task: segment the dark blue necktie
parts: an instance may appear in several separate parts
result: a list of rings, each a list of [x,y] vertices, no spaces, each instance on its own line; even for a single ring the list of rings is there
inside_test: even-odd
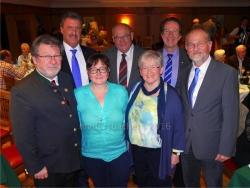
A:
[[[75,55],[77,50],[75,49],[73,49],[69,51],[73,52],[72,53],[72,73],[76,87],[77,88],[81,86],[82,86],[82,82],[81,77],[79,65],[77,59]]]
[[[193,103],[192,98],[194,90],[198,81],[198,78],[200,70],[199,68],[195,68],[195,75],[189,88],[189,97],[191,106],[193,107]]]
[[[165,68],[164,75],[164,82],[168,82],[166,83],[171,84],[172,69],[172,58],[173,54],[167,54],[168,58],[168,60]]]

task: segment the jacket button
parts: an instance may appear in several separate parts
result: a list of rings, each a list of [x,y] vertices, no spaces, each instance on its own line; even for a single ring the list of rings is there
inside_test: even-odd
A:
[[[191,129],[187,129],[189,130],[190,133],[191,131]]]
[[[78,146],[78,144],[76,142],[74,146]]]
[[[78,131],[77,130],[77,128],[74,128],[74,132]]]

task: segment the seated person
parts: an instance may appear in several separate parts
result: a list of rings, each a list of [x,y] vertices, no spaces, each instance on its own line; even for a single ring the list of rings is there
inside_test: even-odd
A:
[[[225,54],[225,50],[221,49],[217,50],[214,52],[214,59],[223,63],[225,62],[226,55]]]
[[[250,112],[248,112],[245,123],[245,129],[243,133],[237,138],[236,151],[235,157],[235,161],[239,168],[244,166],[250,164]]]
[[[18,70],[16,70],[11,62],[12,57],[10,52],[7,50],[4,50],[0,51],[0,86],[0,90],[6,90],[6,86],[2,75],[12,77],[16,79],[22,79],[24,76],[27,70],[27,63],[23,63],[21,68]]]
[[[22,43],[21,48],[22,53],[18,58],[18,62],[16,66],[15,64],[15,68],[19,69],[21,68],[23,63],[25,62],[28,63],[28,70],[32,70],[34,69],[34,65],[31,60],[31,53],[29,53],[30,48],[28,44],[26,43]]]
[[[237,70],[239,69],[241,73],[245,76],[247,71],[250,71],[249,67],[250,59],[250,58],[246,56],[246,47],[243,45],[238,45],[236,48],[236,54],[233,55],[228,58],[227,63],[228,64],[235,68]]]

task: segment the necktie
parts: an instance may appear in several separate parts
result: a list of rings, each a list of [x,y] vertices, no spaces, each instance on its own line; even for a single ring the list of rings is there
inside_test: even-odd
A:
[[[127,63],[125,58],[126,56],[126,54],[122,54],[122,59],[120,64],[119,73],[119,84],[124,86],[127,87]]]
[[[73,52],[72,53],[72,73],[76,87],[77,88],[81,86],[82,86],[82,82],[81,77],[79,65],[77,59],[75,55],[77,50],[75,49],[73,49],[69,51]]]
[[[193,103],[192,98],[194,90],[198,81],[198,78],[200,70],[199,68],[195,68],[195,75],[189,88],[189,93],[190,103],[193,108]]]
[[[164,82],[168,82],[166,83],[171,84],[172,69],[172,58],[173,54],[167,54],[168,58],[168,60],[165,68],[164,75]]]

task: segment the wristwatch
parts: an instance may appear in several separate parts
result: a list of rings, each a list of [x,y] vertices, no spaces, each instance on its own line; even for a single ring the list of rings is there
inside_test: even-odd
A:
[[[174,154],[178,156],[180,155],[180,152],[171,152]]]

